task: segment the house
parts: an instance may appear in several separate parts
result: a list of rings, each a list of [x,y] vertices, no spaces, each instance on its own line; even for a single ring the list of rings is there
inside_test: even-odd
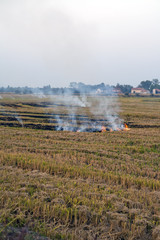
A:
[[[149,91],[143,88],[132,88],[131,90],[131,94],[136,95],[136,94],[141,95],[148,95],[151,93]]]
[[[160,89],[153,89],[152,93],[155,95],[160,95]]]
[[[114,87],[113,90],[113,94],[118,95],[122,95],[122,92],[120,88]]]

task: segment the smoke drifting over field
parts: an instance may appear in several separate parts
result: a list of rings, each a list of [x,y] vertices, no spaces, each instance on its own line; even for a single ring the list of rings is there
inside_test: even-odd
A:
[[[120,118],[118,113],[120,109],[119,108],[118,98],[115,96],[100,96],[96,95],[88,96],[86,94],[74,95],[69,95],[64,93],[62,96],[58,96],[56,100],[58,104],[55,106],[57,114],[56,116],[57,126],[56,130],[61,131],[80,131],[78,132],[89,131],[101,131],[104,125],[108,130],[112,130],[123,129],[123,120]],[[65,114],[58,114],[59,106],[64,106],[64,110]],[[81,113],[83,108],[83,115]]]
[[[0,102],[1,107],[0,111],[2,115],[2,120],[7,122],[2,124],[13,123],[19,121],[19,126],[26,127],[30,127],[39,128],[58,131],[90,132],[97,132],[112,131],[121,130],[125,129],[124,122],[119,116],[120,108],[118,98],[115,94],[114,90],[111,88],[108,94],[97,91],[98,89],[93,93],[88,93],[84,91],[76,91],[79,93],[72,92],[67,90],[62,93],[57,92],[57,95],[53,94],[46,95],[42,94],[36,92],[30,95],[28,95],[30,100],[28,101],[24,100],[26,95],[19,95],[18,99],[13,99],[14,103],[10,103],[10,99],[8,103]],[[44,114],[35,113],[31,111],[29,115],[19,109],[22,107],[26,108],[26,106],[34,107],[38,109],[40,107]],[[43,123],[40,125],[35,125],[35,119],[39,119]],[[19,97],[23,99],[22,103],[19,103]]]
[[[4,108],[0,109],[1,114],[5,116],[9,117],[13,119],[15,119],[19,122],[22,127],[24,127],[23,121],[17,112],[15,111],[10,112],[3,107]]]

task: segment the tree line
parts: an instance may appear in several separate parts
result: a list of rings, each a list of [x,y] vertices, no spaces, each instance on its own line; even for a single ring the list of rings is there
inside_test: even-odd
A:
[[[70,94],[89,93],[104,93],[113,95],[113,93],[119,90],[120,91],[124,94],[128,94],[131,93],[131,89],[134,87],[131,85],[126,85],[128,84],[122,85],[118,83],[116,84],[118,85],[106,85],[102,83],[95,85],[88,85],[81,82],[71,82],[68,88],[67,87],[57,88],[53,88],[49,85],[42,87],[43,88],[38,87],[34,88],[26,86],[24,87],[13,87],[9,86],[5,88],[6,87],[0,87],[0,93],[6,93],[25,94],[45,94],[43,95],[52,94],[65,94],[63,93]],[[139,85],[137,87],[146,89],[147,90],[148,90],[151,94],[153,89],[160,89],[160,81],[157,79],[152,79],[154,80],[149,80],[141,81]]]

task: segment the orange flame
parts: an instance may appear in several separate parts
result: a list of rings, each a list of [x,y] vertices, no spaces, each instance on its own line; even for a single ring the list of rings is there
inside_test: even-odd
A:
[[[104,126],[101,127],[101,132],[111,131],[109,132],[118,131],[129,131],[130,129],[126,123],[124,123],[124,128],[118,128],[115,130],[114,130],[111,128],[109,129]]]
[[[101,127],[101,132],[106,132],[106,127],[104,126]]]
[[[127,131],[129,131],[131,129],[127,127],[129,126],[125,123],[124,125],[124,129],[122,130]]]

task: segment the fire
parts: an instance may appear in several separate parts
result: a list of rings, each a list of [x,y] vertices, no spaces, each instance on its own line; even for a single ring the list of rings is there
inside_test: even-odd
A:
[[[129,126],[125,123],[124,125],[124,129],[122,130],[127,131],[129,131],[131,129],[127,127]]]
[[[111,132],[116,131],[129,131],[130,129],[126,123],[124,124],[124,128],[117,128],[114,130],[111,128],[107,128],[104,126],[101,127],[101,132],[106,132],[107,131]]]
[[[106,132],[106,128],[107,127],[103,126],[102,125],[101,132]]]
[[[119,127],[115,128],[112,128],[108,126],[109,127],[105,126],[101,126],[101,129],[97,128],[99,127],[95,128],[86,128],[82,129],[78,128],[80,129],[75,129],[74,131],[74,129],[71,131],[80,132],[110,132],[119,131],[117,132],[122,131],[129,131],[130,129],[126,123],[124,123],[123,127],[122,125],[118,128]]]

